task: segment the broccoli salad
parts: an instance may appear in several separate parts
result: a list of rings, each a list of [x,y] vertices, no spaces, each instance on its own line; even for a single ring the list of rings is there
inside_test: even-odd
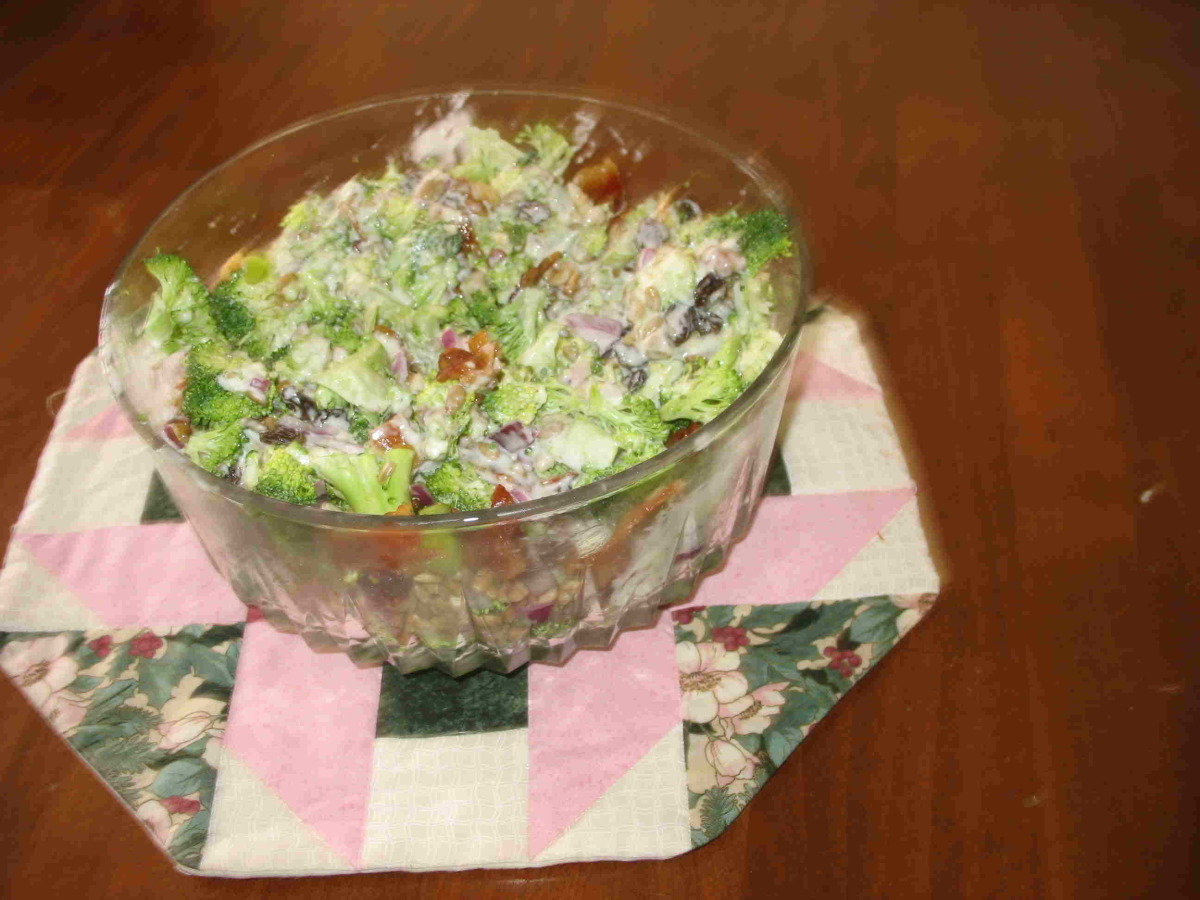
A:
[[[141,332],[159,376],[152,422],[196,464],[258,493],[291,503],[370,514],[404,515],[471,510],[532,500],[577,488],[647,460],[717,416],[759,375],[782,341],[773,327],[769,261],[792,253],[787,221],[775,210],[704,212],[678,188],[627,203],[620,171],[611,158],[573,165],[578,147],[549,125],[529,125],[510,140],[458,118],[415,138],[409,164],[394,162],[381,174],[353,178],[330,192],[309,194],[290,208],[273,243],[229,261],[210,290],[179,255],[158,254],[144,263],[159,284]]]

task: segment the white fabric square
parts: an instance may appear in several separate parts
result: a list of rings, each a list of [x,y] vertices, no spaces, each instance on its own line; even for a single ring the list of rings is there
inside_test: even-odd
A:
[[[664,858],[681,854],[691,849],[682,726],[681,722],[659,741],[647,754],[625,773],[556,841],[533,862],[537,865],[574,860]]]
[[[363,867],[421,869],[526,864],[528,760],[527,730],[515,729],[506,731],[421,738],[381,738],[376,741],[368,817],[362,860]]]

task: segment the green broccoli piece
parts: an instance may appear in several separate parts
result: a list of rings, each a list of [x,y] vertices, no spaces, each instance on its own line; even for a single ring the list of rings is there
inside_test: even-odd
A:
[[[547,398],[547,389],[540,384],[506,379],[483,397],[483,408],[492,420],[500,426],[516,421],[528,424],[534,421],[540,409],[545,405]]]
[[[467,309],[471,317],[477,324],[480,329],[487,329],[496,321],[499,309],[492,294],[482,291],[474,291],[466,302]]]
[[[365,342],[359,350],[339,361],[331,363],[313,379],[316,384],[333,392],[352,404],[372,413],[382,413],[390,409],[395,381],[387,372],[387,353],[378,341],[372,339]]]
[[[195,463],[210,472],[216,474],[223,474],[237,457],[245,443],[246,438],[240,422],[232,422],[210,430],[194,431],[190,437],[185,449],[186,454]]]
[[[713,230],[718,233],[737,236],[739,248],[747,263],[747,274],[752,275],[773,259],[791,256],[794,248],[789,233],[788,219],[776,210],[758,210],[744,216],[731,212],[718,217],[713,221]]]
[[[663,419],[654,403],[645,397],[629,395],[624,397],[619,405],[596,414],[596,419],[627,453],[646,458],[662,450],[665,442],[670,433],[670,427]]]
[[[516,138],[518,145],[529,147],[530,151],[520,162],[525,165],[536,162],[539,166],[558,176],[566,168],[574,152],[567,138],[550,125],[543,123],[539,123],[521,129]]]
[[[402,504],[410,502],[409,491],[414,452],[406,448],[395,448],[385,452],[382,456],[368,452],[357,454],[334,453],[311,458],[317,473],[355,513],[382,515],[393,511]]]
[[[186,381],[182,396],[181,411],[198,429],[208,429],[240,421],[245,418],[255,418],[266,414],[269,407],[257,403],[246,395],[229,391],[220,386],[217,378],[237,360],[213,341],[196,347],[189,353],[186,368]]]
[[[380,423],[382,416],[365,412],[359,409],[352,409],[348,411],[349,421],[349,427],[354,440],[361,444],[367,443],[370,439],[370,434]]]
[[[491,494],[495,488],[482,479],[473,467],[465,466],[458,460],[447,460],[425,479],[425,487],[438,501],[460,511],[466,511],[487,508],[491,505]]]
[[[667,388],[670,394],[659,410],[660,417],[665,422],[683,419],[705,423],[709,422],[730,405],[743,390],[744,385],[734,365],[720,363],[715,357],[706,365]]]
[[[748,385],[755,380],[764,369],[782,342],[782,336],[777,332],[768,328],[747,337],[735,364],[738,373],[743,382]]]
[[[214,289],[209,296],[209,311],[217,330],[234,345],[252,331],[255,325],[255,318],[246,307],[241,292],[244,275],[243,270],[238,270]]]
[[[213,325],[208,311],[209,296],[205,287],[186,260],[177,255],[160,253],[145,260],[146,269],[159,282],[159,288],[152,301],[142,332],[151,340],[161,345],[178,336],[184,344],[199,343],[213,335]]]
[[[283,218],[281,223],[284,230],[288,232],[301,232],[309,230],[318,224],[321,205],[321,198],[315,193],[306,196],[291,206]]]
[[[263,495],[278,500],[299,505],[312,505],[316,500],[315,480],[312,471],[294,455],[293,445],[273,449],[260,463],[254,490]]]
[[[325,294],[322,286],[322,292],[313,298],[314,310],[307,323],[328,339],[331,345],[340,346],[352,352],[358,350],[364,342],[364,337],[357,328],[358,313],[348,301],[334,299]],[[318,280],[306,274],[305,280],[310,286]]]
[[[466,132],[465,160],[451,171],[454,176],[480,182],[488,182],[503,170],[518,165],[523,156],[521,152],[502,138],[496,130],[471,127]]]
[[[525,350],[532,345],[540,330],[544,318],[543,311],[550,297],[544,289],[532,287],[521,290],[506,304],[498,308],[494,321],[490,327],[494,338],[498,342],[507,361],[516,362]]]

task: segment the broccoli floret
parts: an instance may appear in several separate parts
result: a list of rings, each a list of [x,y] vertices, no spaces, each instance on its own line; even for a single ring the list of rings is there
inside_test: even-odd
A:
[[[668,388],[670,395],[658,412],[664,422],[684,419],[705,423],[709,422],[731,404],[741,392],[744,386],[734,365],[719,362],[715,358],[706,365]]]
[[[500,426],[516,421],[528,424],[534,421],[539,411],[546,402],[547,398],[546,388],[539,384],[506,379],[483,398],[483,407],[491,419]]]
[[[222,474],[227,471],[230,463],[236,459],[246,439],[240,422],[232,422],[220,427],[205,431],[194,431],[188,441],[185,452],[192,461],[213,474]]]
[[[486,508],[490,506],[493,487],[482,479],[473,467],[465,466],[458,460],[447,460],[425,479],[425,487],[439,501],[457,510],[464,511]]]
[[[146,269],[160,283],[143,327],[143,333],[151,340],[160,345],[165,344],[175,337],[188,344],[199,343],[213,335],[213,325],[208,311],[209,296],[205,287],[186,260],[174,254],[158,254],[145,260]]]
[[[620,449],[616,440],[597,424],[585,418],[571,420],[562,430],[544,439],[544,447],[550,457],[577,472],[592,469],[604,469],[612,466]]]
[[[619,405],[605,410],[596,416],[598,421],[627,453],[644,459],[660,451],[670,433],[670,428],[662,418],[653,402],[646,398],[632,395],[624,397]]]
[[[524,127],[518,134],[516,139],[518,144],[529,148],[530,152],[521,160],[522,164],[528,164],[536,162],[539,166],[556,175],[560,175],[570,161],[574,151],[566,138],[549,124],[540,123]]]
[[[406,448],[395,448],[385,452],[382,456],[367,452],[356,454],[333,453],[312,458],[312,464],[317,473],[355,513],[382,515],[393,511],[401,505],[410,502],[409,492],[413,452]]]
[[[518,165],[524,155],[518,149],[507,142],[493,129],[483,129],[472,127],[467,130],[465,143],[466,151],[464,161],[452,170],[453,176],[480,182],[488,182],[501,171]]]
[[[789,225],[785,216],[774,210],[758,210],[744,216],[731,212],[717,218],[713,223],[713,229],[716,233],[736,236],[742,254],[746,259],[748,275],[753,275],[771,260],[792,255],[793,245],[789,235]]]
[[[478,325],[480,329],[489,328],[496,320],[499,310],[494,297],[489,293],[482,291],[474,291],[466,302],[467,309],[471,317]]]
[[[366,342],[360,350],[339,361],[331,363],[313,379],[316,384],[336,393],[350,403],[370,412],[383,413],[390,408],[395,382],[387,373],[387,353],[378,341],[371,339]]]
[[[252,331],[255,325],[255,318],[246,307],[242,297],[243,270],[238,270],[215,288],[209,297],[209,311],[217,330],[229,341],[235,344]]]
[[[315,480],[309,468],[294,455],[293,445],[272,450],[260,463],[254,490],[263,495],[282,501],[299,505],[312,505],[316,499]]]
[[[490,327],[506,359],[511,362],[516,362],[525,350],[531,346],[540,331],[543,319],[543,310],[548,301],[548,294],[544,289],[532,287],[519,291],[507,304],[500,306]]]
[[[244,394],[228,391],[218,383],[219,376],[237,361],[213,341],[194,348],[189,354],[186,369],[186,382],[182,398],[181,411],[197,428],[204,429],[216,427],[239,421],[244,418],[255,418],[266,414],[268,408],[256,402]]]
[[[351,409],[349,413],[349,427],[354,440],[361,444],[365,444],[370,438],[371,431],[380,424],[381,416],[365,412],[358,409]]]
[[[308,322],[314,329],[325,336],[332,345],[342,347],[352,352],[359,350],[365,339],[356,326],[358,317],[357,311],[348,301],[338,300],[329,296],[322,285],[313,300],[314,311]],[[319,279],[306,274],[305,281],[310,287],[319,283]]]
[[[770,329],[765,329],[755,334],[747,337],[735,364],[738,373],[743,382],[748,385],[758,377],[781,344],[782,340],[780,333]]]
[[[320,196],[313,194],[309,194],[291,206],[283,218],[281,224],[285,231],[292,232],[300,232],[309,230],[318,224],[321,204]]]

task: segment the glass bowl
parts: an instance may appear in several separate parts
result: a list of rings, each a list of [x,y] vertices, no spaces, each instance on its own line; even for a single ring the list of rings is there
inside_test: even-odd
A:
[[[700,132],[652,111],[584,95],[536,90],[484,88],[388,98],[348,108],[294,125],[245,150],[192,185],[161,214],[127,256],[106,294],[100,328],[100,357],[117,400],[153,453],[159,474],[218,569],[243,601],[259,608],[274,627],[297,633],[314,649],[344,651],[362,666],[387,661],[406,672],[434,666],[457,676],[480,666],[506,672],[530,661],[562,663],[580,648],[605,648],[625,629],[651,626],[662,608],[686,600],[748,528],[770,459],[807,298],[805,242],[793,227],[796,257],[774,264],[775,326],[785,338],[760,377],[720,416],[660,455],[618,474],[564,494],[491,510],[416,517],[379,517],[294,506],[256,494],[191,464],[148,420],[156,373],[135,340],[156,285],[141,262],[157,251],[181,253],[209,280],[233,254],[269,243],[288,207],[310,189],[329,189],[359,173],[382,171],[390,158],[401,158],[415,131],[465,105],[477,122],[511,136],[523,123],[545,121],[569,130],[591,129],[576,163],[609,155],[619,163],[629,200],[678,184],[706,210],[776,208],[789,213],[789,195],[781,180],[759,163]]]

